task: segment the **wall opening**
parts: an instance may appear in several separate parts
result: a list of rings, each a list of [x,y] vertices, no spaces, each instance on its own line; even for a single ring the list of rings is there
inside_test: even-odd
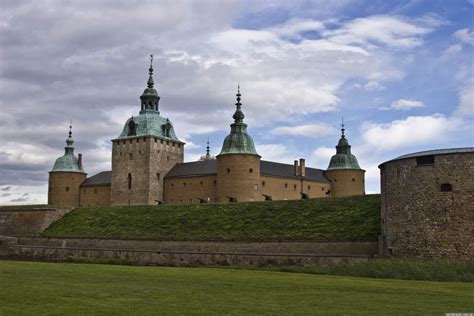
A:
[[[452,185],[448,183],[443,183],[442,185],[441,183],[440,191],[443,192],[452,192]]]
[[[417,165],[430,165],[434,164],[434,155],[430,155],[426,156],[416,157],[416,161]]]
[[[131,190],[132,188],[132,176],[130,172],[128,175],[128,189]]]

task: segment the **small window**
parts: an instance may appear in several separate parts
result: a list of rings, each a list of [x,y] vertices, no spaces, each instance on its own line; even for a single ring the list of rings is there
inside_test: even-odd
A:
[[[129,142],[131,145],[133,140],[131,139],[130,139]]]
[[[294,190],[298,189],[297,188],[297,185],[295,183],[294,185]]]
[[[214,179],[213,184],[216,185],[217,183],[216,179],[215,181]]]
[[[130,172],[128,175],[128,189],[131,190],[132,188],[132,176]]]
[[[158,182],[160,179],[160,173],[157,173],[156,175],[157,177]]]
[[[186,183],[184,181],[183,186],[184,187],[186,187]]]
[[[355,182],[355,178],[352,178],[352,182]]]
[[[448,183],[443,183],[445,184],[442,184],[440,188],[441,192],[451,192],[452,190],[452,185]]]
[[[175,147],[175,143],[173,141],[172,143],[172,147]]]
[[[140,149],[139,154],[142,154],[142,151]]]
[[[154,142],[157,143],[157,138],[154,138]]]
[[[136,135],[136,124],[132,119],[128,124],[128,132],[127,136],[132,136]]]
[[[308,185],[308,191],[312,188],[310,187],[312,186]]]
[[[95,188],[94,191],[95,194],[97,194],[97,188]]]
[[[203,181],[200,181],[200,186],[203,187]]]
[[[160,140],[160,143],[163,144],[163,140]]]
[[[178,148],[181,148],[181,144],[178,144]]]
[[[168,157],[167,155],[167,161],[171,160],[170,159],[169,155]]]
[[[288,188],[288,183],[285,183],[285,188]]]
[[[129,155],[129,159],[133,159],[133,153],[130,153]]]
[[[426,156],[416,157],[416,161],[417,165],[430,165],[434,164],[434,155],[430,155]]]
[[[334,182],[337,182],[337,179],[334,179]]]
[[[230,169],[228,167],[226,170],[227,173],[230,173]]]
[[[122,156],[122,152],[120,152],[120,156]]]
[[[137,138],[136,141],[136,143],[139,143],[139,138]]]
[[[326,188],[322,187],[322,191],[326,190],[324,189]]]
[[[262,187],[265,187],[265,181],[262,181]]]
[[[171,188],[175,187],[174,186],[173,182],[172,184],[171,182]]]
[[[166,145],[169,145],[169,141],[166,141]]]
[[[67,193],[69,191],[69,187],[67,187],[65,189]]]
[[[147,143],[146,142],[146,137],[144,137],[143,140],[143,142]]]
[[[253,173],[253,169],[251,167],[249,170],[250,173]]]

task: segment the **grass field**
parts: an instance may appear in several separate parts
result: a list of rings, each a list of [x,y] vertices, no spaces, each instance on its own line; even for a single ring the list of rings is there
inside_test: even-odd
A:
[[[444,283],[417,281],[386,280],[325,276],[292,273],[202,268],[180,268],[140,267],[80,264],[64,264],[0,261],[0,315],[104,315],[215,314],[229,315],[256,314],[278,314],[282,315],[305,314],[326,314],[411,315],[442,315],[446,312],[474,312],[474,285],[470,283]]]
[[[42,235],[50,237],[83,237],[140,239],[145,238],[175,240],[311,240],[375,241],[380,233],[380,195],[367,195],[366,196],[339,198],[326,198],[292,201],[274,201],[227,204],[190,204],[150,206],[133,206],[98,208],[81,208],[73,211],[47,229]]]

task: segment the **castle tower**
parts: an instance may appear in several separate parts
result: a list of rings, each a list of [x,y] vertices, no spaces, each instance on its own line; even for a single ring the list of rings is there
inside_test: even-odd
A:
[[[209,139],[209,137],[207,141],[206,154],[201,156],[199,160],[200,161],[212,160],[217,159],[212,155],[210,154]]]
[[[52,170],[49,172],[48,193],[48,204],[60,208],[74,208],[79,206],[80,200],[80,192],[79,185],[85,180],[87,175],[84,170],[82,164],[82,154],[79,154],[78,158],[74,155],[74,151],[72,135],[72,126],[70,126],[69,135],[68,139],[66,141],[65,154],[56,160]]]
[[[141,109],[138,116],[133,116],[127,120],[122,132],[116,139],[112,140],[112,172],[111,195],[111,205],[152,205],[163,201],[163,179],[170,169],[177,163],[182,163],[184,156],[184,143],[176,137],[172,123],[169,119],[160,116],[159,107],[160,97],[154,87],[153,74],[153,55],[150,55],[149,77],[146,88],[140,97],[141,103]]]
[[[262,200],[262,195],[259,190],[260,176],[260,157],[257,153],[251,136],[247,134],[247,125],[242,121],[245,117],[241,109],[241,96],[239,87],[237,94],[236,110],[233,116],[235,122],[231,125],[231,132],[225,139],[220,153],[217,157],[217,194],[219,202],[229,202],[233,201],[240,202]]]
[[[341,129],[341,137],[336,148],[336,155],[332,156],[330,163],[325,173],[326,177],[331,181],[331,196],[337,197],[342,196],[361,195],[365,194],[365,178],[364,180],[365,170],[361,169],[355,156],[351,152],[351,147],[345,136],[344,124],[342,122]]]

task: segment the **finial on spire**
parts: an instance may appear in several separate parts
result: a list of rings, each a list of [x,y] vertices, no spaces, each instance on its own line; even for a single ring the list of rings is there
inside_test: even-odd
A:
[[[242,123],[245,116],[241,110],[241,106],[242,106],[241,102],[240,84],[238,84],[238,90],[236,96],[237,103],[235,103],[236,107],[236,111],[233,116],[235,123]]]
[[[343,139],[345,136],[344,134],[345,130],[344,125],[345,127],[344,122],[343,116],[342,115],[341,130],[342,133],[341,136]]]
[[[72,138],[72,120],[70,120],[69,131],[69,138]]]
[[[149,78],[147,84],[148,88],[153,88],[154,84],[153,77],[152,78],[153,72],[153,54],[151,54],[149,55],[150,61],[149,74]]]
[[[210,156],[210,151],[209,142],[209,138],[208,136],[207,141],[206,156]]]

